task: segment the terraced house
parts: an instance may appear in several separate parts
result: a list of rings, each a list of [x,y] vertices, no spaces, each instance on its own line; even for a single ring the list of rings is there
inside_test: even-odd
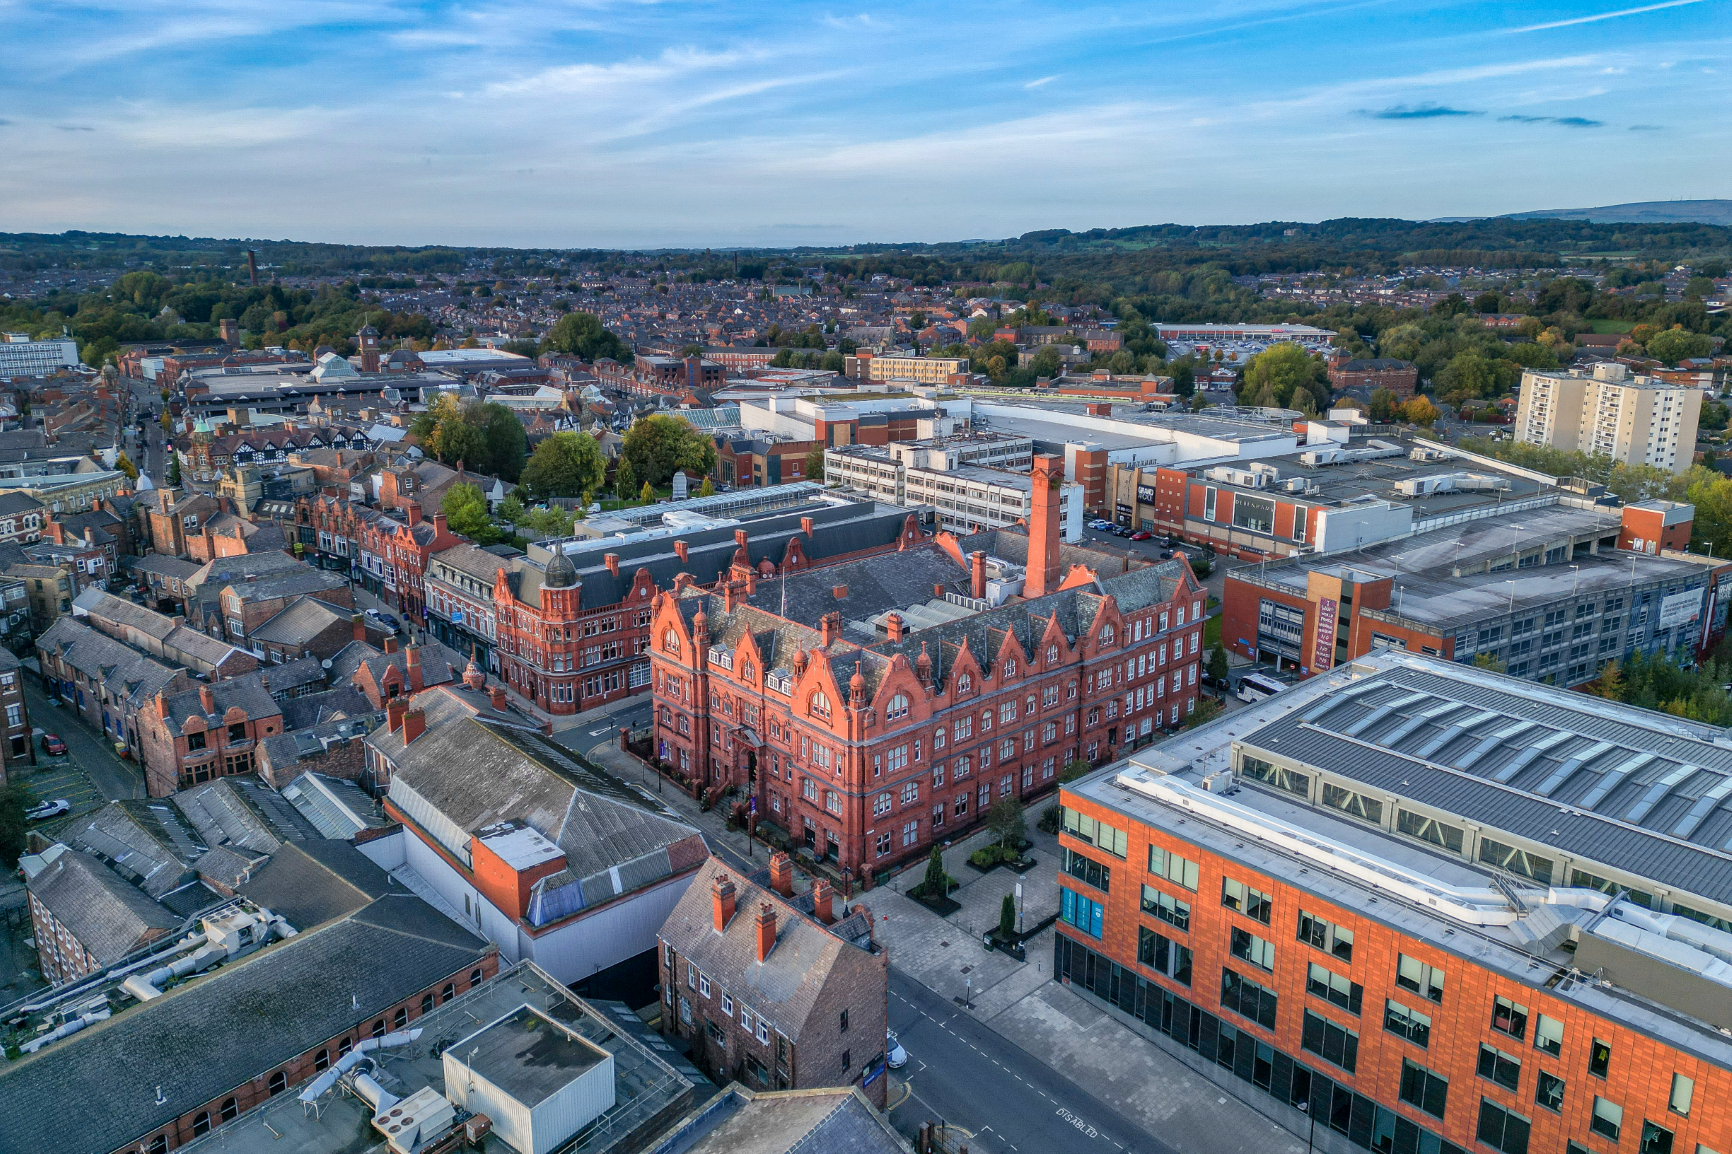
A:
[[[1147,566],[1124,554],[1063,546],[1059,540],[1058,457],[1040,456],[1035,461],[1035,506],[1028,534],[1006,529],[906,546],[899,551],[770,582],[756,581],[749,565],[735,565],[717,595],[690,585],[656,598],[651,628],[656,758],[695,792],[737,788],[755,797],[757,818],[782,827],[796,845],[858,877],[904,860],[976,823],[998,798],[1026,799],[1051,791],[1066,763],[1109,758],[1181,723],[1196,706],[1204,593],[1182,558]]]

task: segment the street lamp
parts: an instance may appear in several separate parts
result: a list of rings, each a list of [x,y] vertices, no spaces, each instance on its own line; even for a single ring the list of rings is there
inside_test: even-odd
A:
[[[1307,1144],[1307,1154],[1312,1154],[1314,1145],[1315,1125],[1315,1116],[1310,1107],[1310,1101],[1298,1103],[1298,1108],[1308,1116],[1309,1122]]]

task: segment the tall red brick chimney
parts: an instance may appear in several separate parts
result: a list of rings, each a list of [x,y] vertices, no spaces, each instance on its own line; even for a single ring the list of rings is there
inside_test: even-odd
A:
[[[779,851],[771,856],[769,867],[769,878],[771,887],[776,893],[785,898],[791,897],[793,892],[793,869],[791,859],[787,853]]]
[[[411,644],[405,648],[407,681],[410,693],[417,693],[423,690],[425,686],[419,646]]]
[[[1034,457],[1032,505],[1029,526],[1028,561],[1024,592],[1024,598],[1034,598],[1056,591],[1060,581],[1060,486],[1063,480],[1062,457],[1050,454],[1039,454]]]
[[[424,711],[420,709],[407,710],[403,717],[402,730],[405,745],[412,742],[425,731],[425,718]]]
[[[984,599],[986,594],[986,554],[982,551],[974,551],[971,555],[971,597],[978,601]]]
[[[207,685],[201,685],[199,689],[200,702],[203,712],[208,715],[216,713],[214,698],[211,688]]]
[[[724,931],[735,912],[736,900],[736,889],[726,874],[719,874],[713,884],[713,908],[714,928],[719,933]]]
[[[833,888],[828,879],[820,877],[813,881],[811,889],[814,917],[823,924],[828,925],[834,923]]]
[[[757,947],[757,959],[760,963],[767,959],[775,944],[777,928],[776,916],[771,903],[760,903],[760,909],[755,920]]]

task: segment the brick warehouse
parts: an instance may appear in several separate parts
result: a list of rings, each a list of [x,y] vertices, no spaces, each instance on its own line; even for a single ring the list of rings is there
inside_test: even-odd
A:
[[[1179,723],[1195,707],[1204,593],[1182,558],[1144,566],[1125,555],[1060,545],[1057,507],[1060,457],[1035,460],[1035,503],[1029,533],[1000,530],[933,542],[779,581],[758,580],[749,565],[735,566],[716,595],[691,586],[655,598],[651,625],[655,756],[694,792],[738,788],[756,800],[756,818],[784,828],[795,843],[859,876],[913,856],[975,824],[998,797],[1029,798],[1053,789],[1064,765],[1079,759],[1097,762]]]
[[[1723,959],[1732,949],[1732,860],[1722,847],[1732,829],[1732,757],[1719,730],[1422,656],[1379,652],[1065,787],[1055,970],[1063,980],[1192,1068],[1246,1096],[1296,1134],[1314,1122],[1317,1149],[1347,1151],[1533,1154],[1698,1154],[1732,1147],[1732,988]]]

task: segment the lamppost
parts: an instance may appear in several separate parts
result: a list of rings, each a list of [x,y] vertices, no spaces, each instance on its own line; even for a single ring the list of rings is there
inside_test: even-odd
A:
[[[1314,1145],[1315,1125],[1315,1116],[1310,1107],[1310,1101],[1299,1103],[1298,1108],[1308,1115],[1309,1123],[1306,1154],[1312,1154]]]

